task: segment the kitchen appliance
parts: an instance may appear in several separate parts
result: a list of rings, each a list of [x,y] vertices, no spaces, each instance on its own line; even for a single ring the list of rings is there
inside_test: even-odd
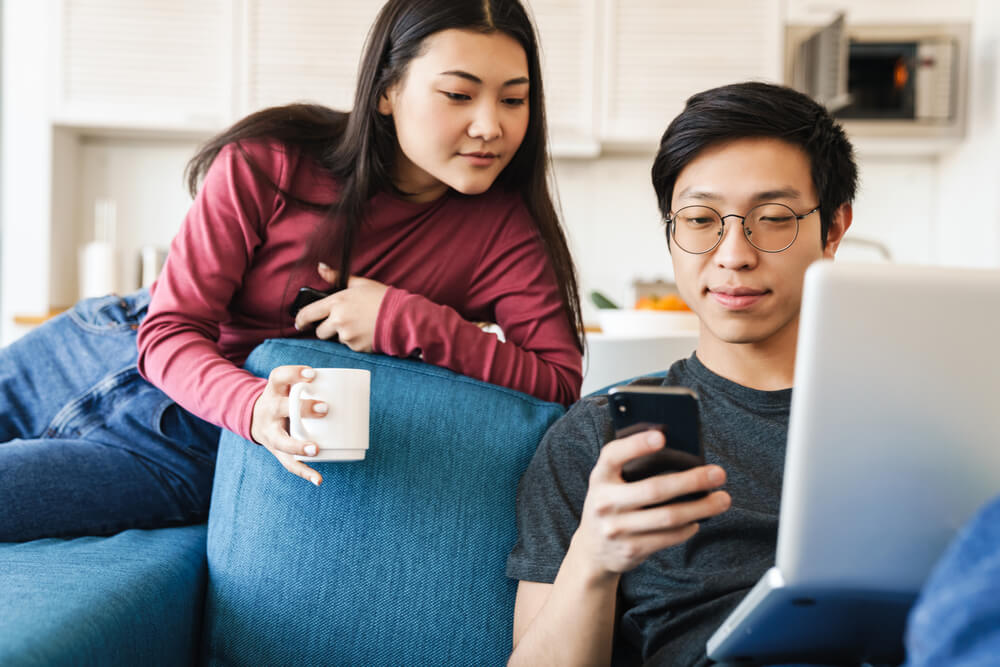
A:
[[[965,103],[967,90],[970,27],[966,24],[910,24],[854,25],[842,14],[826,26],[790,26],[786,34],[786,79],[791,86],[808,94],[831,110],[834,116],[840,118],[851,136],[908,137],[960,137],[964,132]]]

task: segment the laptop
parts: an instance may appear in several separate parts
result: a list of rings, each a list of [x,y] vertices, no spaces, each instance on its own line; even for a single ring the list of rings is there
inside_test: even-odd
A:
[[[1000,493],[1000,287],[1000,270],[905,266],[890,264],[848,264],[820,261],[806,271],[792,397],[775,564],[709,639],[706,652],[713,660],[755,663],[820,660],[899,661],[903,656],[903,636],[907,614],[929,573],[957,531],[986,501]]]

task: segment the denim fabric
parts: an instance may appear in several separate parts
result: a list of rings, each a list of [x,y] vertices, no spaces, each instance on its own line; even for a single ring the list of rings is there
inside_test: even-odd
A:
[[[149,294],[143,290],[122,298],[114,295],[81,301],[69,311],[44,324],[0,351],[0,508],[0,542],[32,540],[41,537],[111,534],[129,528],[148,528],[203,521],[206,517],[219,429],[186,413],[161,391],[144,380],[136,369],[136,331],[147,309]]]
[[[926,667],[943,665],[967,667],[1000,665],[1000,496],[984,507],[963,529],[938,563],[910,614],[906,636],[907,667]]]
[[[515,496],[518,481],[547,426],[563,413],[563,407],[418,362],[356,353],[332,341],[269,341],[252,353],[246,367],[262,377],[279,364],[364,368],[372,370],[370,449],[364,462],[314,464],[326,479],[319,489],[284,470],[269,452],[227,432],[221,439],[208,533],[209,586],[207,594],[204,657],[208,664],[281,665],[503,665],[510,652],[515,583],[505,577],[505,559],[515,540]]]
[[[84,537],[71,540],[47,539],[21,544],[0,544],[0,665],[7,667],[49,667],[63,665],[91,665],[105,667],[196,665],[206,575],[205,554],[205,525],[145,531],[130,530],[108,538]]]

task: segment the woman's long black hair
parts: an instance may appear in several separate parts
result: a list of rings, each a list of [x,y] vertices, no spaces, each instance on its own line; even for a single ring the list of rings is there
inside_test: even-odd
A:
[[[377,192],[395,189],[390,176],[398,144],[392,119],[378,112],[378,99],[394,84],[401,80],[410,61],[420,54],[424,39],[446,29],[476,30],[485,33],[501,32],[517,40],[526,53],[529,71],[529,121],[526,136],[512,160],[499,176],[496,184],[509,191],[520,193],[543,241],[559,285],[565,314],[582,351],[583,328],[576,271],[549,191],[549,164],[543,90],[537,38],[531,21],[519,0],[391,0],[382,8],[368,36],[360,63],[353,111],[347,113],[312,104],[296,104],[265,109],[249,115],[203,145],[187,165],[186,180],[192,196],[222,147],[241,140],[267,138],[295,148],[330,172],[341,187],[337,202],[304,201],[272,183],[286,198],[301,205],[326,210],[330,225],[321,225],[307,242],[303,262],[331,257],[339,246],[339,287],[344,287],[350,274],[352,247],[369,201]],[[253,169],[260,171],[246,153],[242,153]]]

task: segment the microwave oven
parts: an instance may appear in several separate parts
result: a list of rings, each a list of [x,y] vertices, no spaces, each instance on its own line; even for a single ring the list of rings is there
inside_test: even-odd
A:
[[[912,137],[959,137],[963,135],[967,91],[970,27],[966,24],[922,24],[852,25],[840,14],[833,22],[822,27],[790,26],[786,34],[786,79],[789,85],[810,95],[825,105],[853,136]]]

